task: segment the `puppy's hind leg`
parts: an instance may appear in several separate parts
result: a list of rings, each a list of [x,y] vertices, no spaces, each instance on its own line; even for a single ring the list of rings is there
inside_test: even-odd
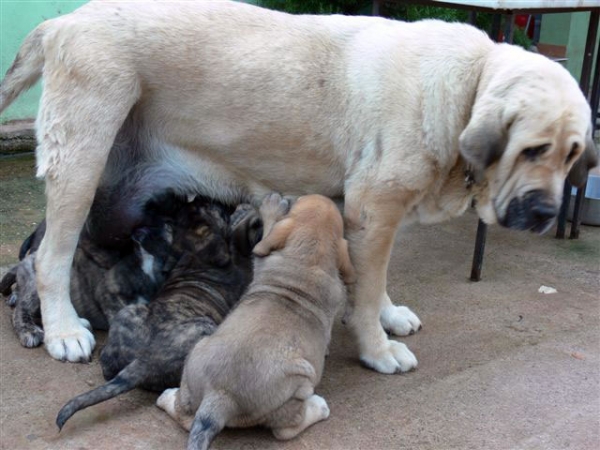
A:
[[[269,415],[266,425],[270,428],[277,439],[284,440],[292,439],[310,426],[329,417],[330,411],[325,399],[317,395],[313,395],[303,401],[295,399],[291,399],[278,409]]]
[[[17,299],[13,316],[13,327],[21,343],[25,347],[36,347],[42,343],[44,338],[44,332],[36,323],[36,319],[40,319],[40,303],[35,284],[34,254],[30,254],[19,264],[16,279],[17,283],[15,292]]]
[[[188,413],[181,405],[181,393],[180,388],[171,388],[166,390],[157,398],[156,405],[164,411],[183,428],[189,432],[192,426],[194,416]]]
[[[79,318],[70,300],[70,271],[80,232],[89,210],[114,140],[127,115],[139,96],[139,85],[134,73],[124,65],[112,60],[112,53],[119,55],[117,51],[110,52],[110,42],[103,42],[101,47],[92,41],[88,47],[78,40],[78,46],[60,45],[61,55],[47,56],[44,71],[45,82],[37,123],[38,147],[36,151],[38,175],[46,180],[47,209],[46,213],[47,229],[36,257],[37,285],[40,298],[46,349],[54,359],[74,361],[89,361],[95,343],[93,335],[88,329],[89,323]],[[85,54],[79,54],[82,48],[86,49]]]
[[[231,416],[235,415],[237,408],[234,402],[226,395],[217,394],[213,393],[206,396],[202,401],[195,415],[190,432],[188,443],[187,450],[207,450],[216,436],[225,426],[228,422]]]

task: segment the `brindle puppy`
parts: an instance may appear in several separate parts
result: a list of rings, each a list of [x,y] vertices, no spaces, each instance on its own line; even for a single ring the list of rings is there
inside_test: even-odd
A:
[[[80,239],[73,263],[71,279],[71,294],[75,308],[80,316],[85,319],[95,329],[106,330],[115,315],[125,306],[134,303],[149,302],[165,279],[168,270],[167,261],[171,254],[171,233],[168,224],[158,228],[142,228],[136,231],[131,238],[133,243],[133,250],[129,253],[117,250],[110,250],[96,246],[84,233]],[[8,303],[15,306],[13,313],[13,326],[21,344],[25,347],[36,347],[43,342],[44,332],[40,325],[40,303],[35,282],[35,252],[29,254],[6,274],[0,284],[4,296],[9,294]],[[16,282],[14,290],[10,286]]]
[[[158,192],[151,184],[146,189],[154,194],[143,196],[143,205],[138,200],[135,206],[139,209],[135,224],[130,220],[126,205],[122,201],[115,203],[116,193],[106,189],[98,191],[85,226],[81,233],[73,262],[70,290],[74,306],[86,325],[95,329],[106,330],[115,314],[126,305],[149,301],[155,294],[179,255],[173,255],[171,247],[171,228],[168,224],[186,203],[184,197],[169,190]],[[7,297],[7,303],[15,308],[13,315],[13,324],[16,334],[24,347],[40,346],[45,334],[40,326],[40,306],[35,277],[35,254],[45,233],[46,223],[44,219],[22,245],[19,254],[20,263],[9,270],[0,281],[0,293]],[[101,233],[108,223],[118,223],[127,222],[120,239],[110,240]],[[114,188],[118,192],[129,191],[131,180],[125,176]]]
[[[59,429],[77,411],[138,387],[158,391],[179,385],[185,359],[190,350],[202,337],[212,334],[240,297],[252,278],[251,250],[262,237],[262,224],[256,210],[248,205],[241,205],[230,218],[222,206],[193,202],[181,212],[175,228],[173,246],[183,254],[155,299],[148,304],[130,305],[121,310],[111,323],[108,340],[100,359],[105,379],[112,379],[106,384],[72,399],[58,412],[57,423]]]
[[[93,329],[107,330],[112,319],[124,306],[136,303],[147,303],[155,294],[159,287],[164,281],[169,268],[169,259],[173,259],[171,247],[171,233],[170,226],[164,225],[160,227],[137,229],[131,237],[134,250],[118,249],[109,249],[98,246],[85,231],[82,233],[73,263],[70,289],[74,304],[79,316],[84,318]],[[13,327],[22,345],[26,347],[34,347],[41,344],[44,334],[40,324],[40,304],[35,281],[35,244],[28,248],[29,243],[39,241],[38,236],[43,235],[44,221],[25,242],[20,252],[25,258],[4,276],[0,284],[0,292],[8,296],[8,303],[15,306],[13,313]],[[16,281],[16,287],[13,292],[12,286]]]

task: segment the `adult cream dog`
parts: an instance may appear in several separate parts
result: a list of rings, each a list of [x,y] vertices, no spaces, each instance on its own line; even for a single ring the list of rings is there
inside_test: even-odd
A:
[[[155,2],[91,2],[71,14],[44,22],[28,35],[1,85],[0,111],[42,75],[44,87],[37,122],[37,175],[46,179],[48,229],[37,256],[37,275],[47,350],[55,359],[88,360],[95,340],[78,318],[69,300],[69,271],[77,240],[98,184],[112,184],[124,170],[136,165],[160,166],[172,170],[175,190],[205,194],[225,202],[257,199],[274,190],[291,196],[312,193],[345,198],[346,235],[358,280],[349,293],[354,309],[349,319],[363,363],[385,374],[414,368],[414,357],[405,346],[387,337],[384,328],[399,336],[420,327],[419,319],[406,308],[394,306],[386,292],[386,271],[397,225],[410,217],[427,223],[460,215],[475,197],[479,215],[485,222],[542,232],[551,225],[560,205],[563,181],[571,169],[573,182],[580,182],[598,159],[591,138],[590,108],[569,72],[550,60],[509,45],[493,43],[484,33],[468,25],[428,21],[407,23],[371,17],[295,16],[234,2],[217,1]],[[475,185],[465,182],[465,170],[474,175]]]

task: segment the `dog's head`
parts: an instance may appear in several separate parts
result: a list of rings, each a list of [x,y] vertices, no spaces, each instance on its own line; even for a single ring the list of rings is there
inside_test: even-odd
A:
[[[131,237],[134,244],[134,254],[137,256],[139,265],[144,272],[156,279],[169,269],[168,265],[173,252],[172,245],[173,239],[172,232],[173,234],[172,226],[165,221],[161,225],[157,225],[150,227],[141,227],[134,230]]]
[[[561,205],[563,186],[566,177],[574,185],[581,186],[587,178],[588,170],[598,164],[598,154],[592,139],[591,126],[591,111],[575,80],[564,68],[542,56],[530,53],[506,44],[497,46],[486,62],[469,123],[460,136],[459,142],[461,155],[474,168],[476,180],[488,185],[483,195],[478,198],[478,212],[486,223],[499,223],[505,227],[542,233],[552,225]]]
[[[339,270],[345,283],[349,284],[355,282],[355,272],[350,260],[347,242],[343,236],[343,220],[339,211],[334,202],[328,198],[320,195],[308,195],[298,198],[287,215],[273,226],[270,232],[254,247],[254,254],[258,256],[267,256],[273,251],[292,245],[301,246],[307,245],[314,249],[313,254],[320,259],[334,251]]]
[[[229,209],[225,206],[202,199],[196,199],[181,209],[177,215],[173,240],[174,246],[178,252],[198,259],[208,267],[223,267],[231,264],[231,257],[229,243]]]

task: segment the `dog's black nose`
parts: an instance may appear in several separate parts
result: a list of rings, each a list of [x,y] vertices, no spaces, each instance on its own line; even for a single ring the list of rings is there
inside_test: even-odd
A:
[[[520,198],[513,198],[510,203],[505,215],[500,224],[509,228],[521,230],[530,230],[541,234],[549,229],[558,213],[558,207],[552,202],[544,191],[540,190],[534,190],[528,192]]]
[[[547,203],[541,202],[534,202],[531,206],[531,212],[532,220],[536,222],[542,222],[547,220],[552,219],[558,215],[558,208],[555,206]]]

